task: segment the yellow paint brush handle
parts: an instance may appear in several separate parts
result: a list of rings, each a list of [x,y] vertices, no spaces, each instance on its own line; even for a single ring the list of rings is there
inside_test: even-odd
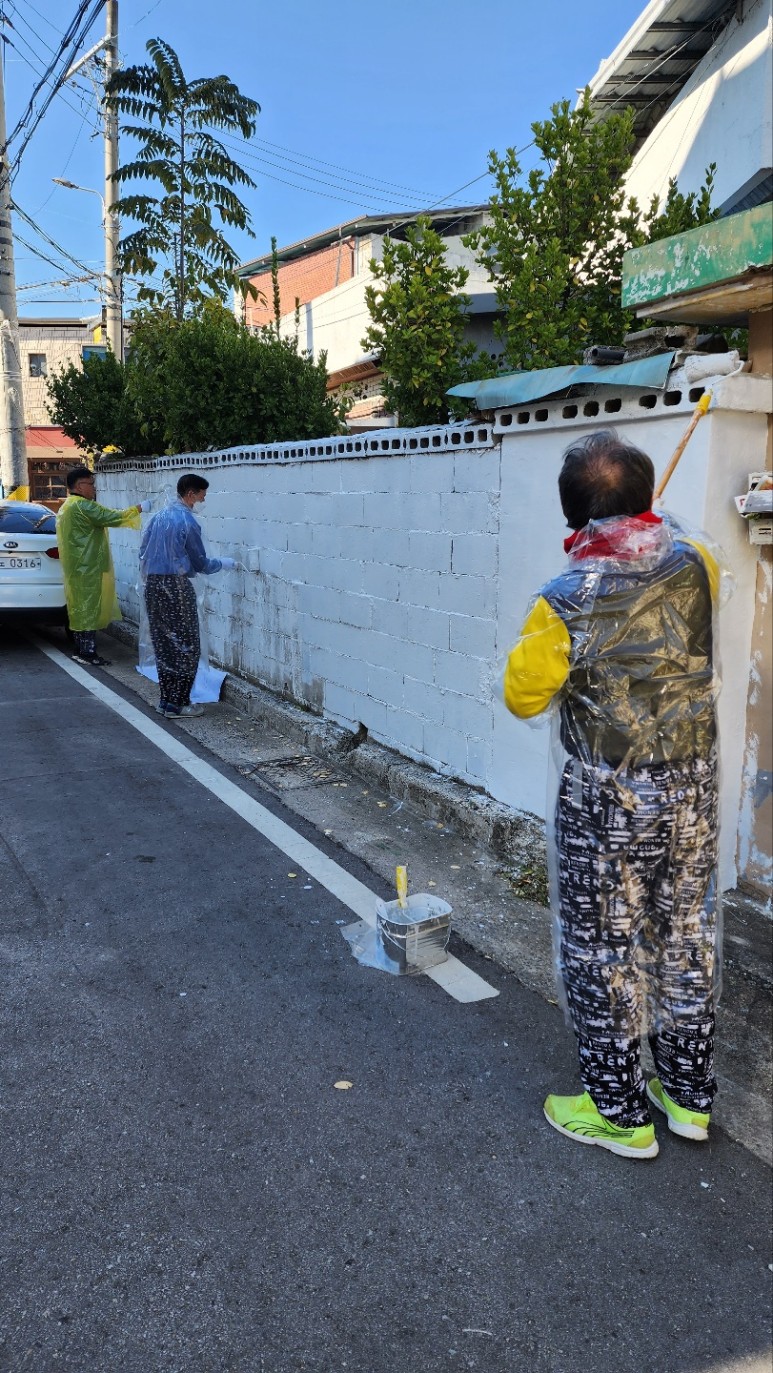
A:
[[[673,454],[654,492],[653,501],[660,500],[665,489],[699,420],[708,412],[713,394],[709,391],[705,391],[696,405],[691,419],[684,435]]]
[[[395,874],[397,895],[399,904],[402,908],[407,904],[408,881],[407,868],[404,866],[397,866]]]

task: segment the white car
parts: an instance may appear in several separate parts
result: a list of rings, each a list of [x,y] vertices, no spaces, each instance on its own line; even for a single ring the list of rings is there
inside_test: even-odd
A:
[[[67,620],[63,581],[56,536],[56,520],[53,512],[43,505],[0,499],[0,622],[33,621],[66,624]]]

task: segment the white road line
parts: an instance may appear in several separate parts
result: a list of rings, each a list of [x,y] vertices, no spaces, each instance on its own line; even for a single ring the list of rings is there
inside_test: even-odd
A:
[[[50,645],[35,637],[36,646],[48,657],[94,696],[142,734],[168,757],[243,819],[357,916],[371,926],[375,925],[376,894],[214,768],[191,751],[180,738],[162,728],[104,684]],[[425,974],[457,1001],[472,1002],[497,996],[498,991],[450,954],[448,960]]]

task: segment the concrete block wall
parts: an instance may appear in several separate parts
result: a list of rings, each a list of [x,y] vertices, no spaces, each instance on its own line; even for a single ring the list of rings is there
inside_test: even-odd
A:
[[[298,444],[119,463],[98,474],[98,497],[117,507],[150,495],[158,505],[173,494],[178,474],[191,468],[208,475],[211,483],[200,521],[209,552],[231,554],[252,568],[198,579],[210,655],[218,664],[356,730],[363,724],[373,739],[434,769],[482,788],[497,800],[540,817],[546,814],[549,731],[532,729],[510,718],[498,694],[504,657],[518,633],[530,596],[562,567],[565,529],[555,489],[562,451],[578,435],[608,424],[649,453],[660,474],[687,426],[702,387],[694,388],[676,371],[666,393],[598,390],[571,402],[558,400],[498,411],[493,424],[474,422],[427,430],[392,430]],[[769,397],[764,381],[744,376],[704,382],[715,393],[712,407],[693,437],[668,491],[668,507],[694,526],[707,528],[728,553],[739,588],[722,616],[722,883],[735,885],[742,798],[749,792],[746,718],[758,556],[731,499],[746,489],[746,472],[764,467]],[[111,531],[121,604],[129,619],[138,620],[136,534]]]
[[[499,541],[500,447],[487,424],[459,428],[401,431],[359,439],[171,459],[113,467],[99,477],[100,496],[118,507],[149,495],[157,506],[171,496],[180,471],[212,469],[206,503],[197,509],[209,553],[234,555],[252,569],[197,579],[209,655],[224,667],[279,692],[355,730],[364,724],[370,737],[410,757],[485,788],[489,770],[496,641],[496,594]],[[136,565],[137,535],[115,530],[112,539],[122,608],[134,622],[139,618]]]

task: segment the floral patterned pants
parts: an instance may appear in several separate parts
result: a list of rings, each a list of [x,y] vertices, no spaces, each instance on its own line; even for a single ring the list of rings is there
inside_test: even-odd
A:
[[[181,708],[189,703],[191,690],[196,676],[200,652],[200,637],[196,596],[190,579],[186,576],[149,574],[145,583],[145,598],[150,632],[158,673],[161,701],[172,707]]]

